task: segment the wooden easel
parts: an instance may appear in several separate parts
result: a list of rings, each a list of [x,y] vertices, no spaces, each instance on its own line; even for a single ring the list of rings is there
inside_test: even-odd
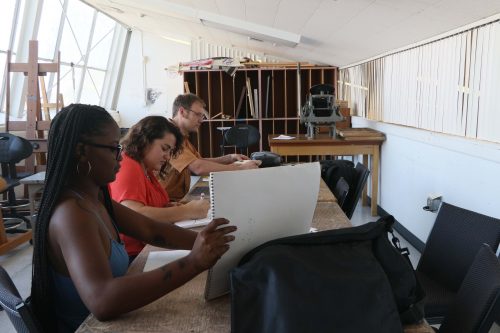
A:
[[[55,106],[57,113],[62,105],[60,103],[59,92],[60,54],[56,63],[38,63],[38,41],[32,39],[29,43],[29,56],[28,63],[11,63],[11,52],[8,50],[7,57],[6,72],[7,76],[6,89],[6,110],[5,127],[7,132],[12,131],[26,131],[26,136],[24,137],[32,143],[34,154],[25,160],[25,171],[34,173],[45,170],[45,154],[47,151],[47,141],[44,136],[44,131],[48,130],[50,126],[50,115],[45,120],[42,118],[40,98],[39,76],[43,77],[48,73],[57,73],[57,89],[56,96],[58,96]],[[26,121],[9,121],[10,109],[10,72],[21,72],[28,77],[28,88],[26,97],[27,113]],[[35,166],[35,156],[36,154],[38,164]]]
[[[56,103],[50,103],[48,98],[47,93],[44,76],[40,76],[39,79],[41,94],[41,107],[43,111],[44,116],[44,120],[49,121],[51,120],[50,111],[50,109],[55,109],[57,112],[59,109],[64,107],[63,95],[60,93],[57,94],[57,99]]]

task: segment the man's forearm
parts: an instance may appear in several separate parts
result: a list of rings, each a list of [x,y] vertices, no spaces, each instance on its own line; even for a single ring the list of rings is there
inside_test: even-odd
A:
[[[204,160],[221,164],[230,164],[234,162],[233,157],[232,159],[231,155],[225,155],[223,156],[222,156],[214,158],[204,158]]]

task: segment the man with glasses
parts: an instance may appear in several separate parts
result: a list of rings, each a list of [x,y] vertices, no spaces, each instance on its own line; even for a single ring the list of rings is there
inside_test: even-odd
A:
[[[251,169],[258,168],[261,162],[259,161],[250,160],[247,156],[239,154],[229,154],[215,158],[203,158],[196,149],[189,141],[187,137],[191,132],[197,132],[204,119],[208,119],[204,101],[196,95],[188,93],[179,95],[174,101],[173,106],[172,122],[179,128],[181,132],[186,138],[183,143],[183,147],[182,152],[170,160],[171,168],[166,177],[166,189],[171,199],[176,200],[182,199],[189,190],[191,174],[200,175],[206,175],[211,172],[220,171]]]

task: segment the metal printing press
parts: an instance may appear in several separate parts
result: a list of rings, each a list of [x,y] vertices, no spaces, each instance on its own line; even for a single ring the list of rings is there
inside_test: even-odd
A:
[[[327,84],[320,84],[311,87],[305,104],[302,106],[300,116],[300,122],[305,124],[307,128],[307,138],[314,138],[317,132],[317,127],[329,127],[329,135],[334,138],[336,134],[336,129],[335,122],[344,120],[344,117],[341,115],[339,106],[336,102],[333,85]]]

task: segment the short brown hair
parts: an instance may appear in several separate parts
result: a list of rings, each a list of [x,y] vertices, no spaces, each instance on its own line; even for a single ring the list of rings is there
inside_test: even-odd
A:
[[[180,107],[182,107],[186,109],[190,109],[192,105],[196,102],[199,102],[205,109],[206,105],[205,102],[199,97],[196,95],[191,93],[187,93],[185,94],[181,94],[177,96],[173,103],[172,116],[172,118],[176,116]]]

